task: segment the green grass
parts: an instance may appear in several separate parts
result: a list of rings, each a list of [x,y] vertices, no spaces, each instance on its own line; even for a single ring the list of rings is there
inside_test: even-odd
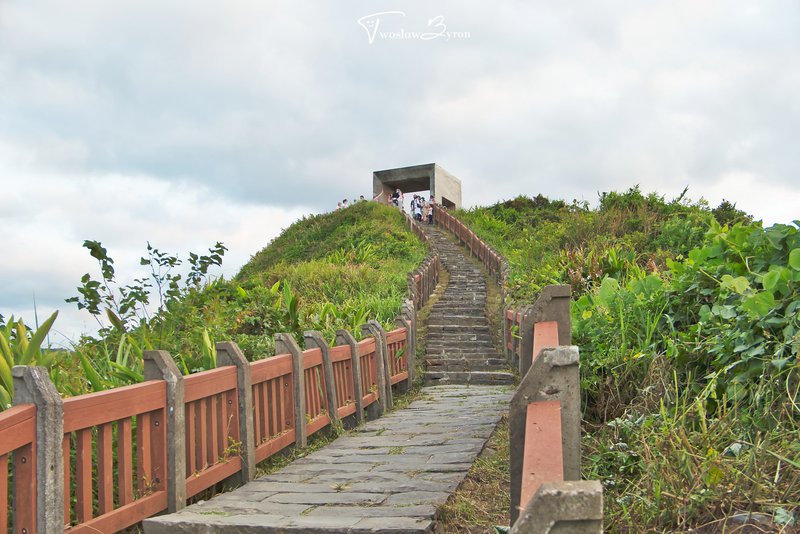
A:
[[[510,521],[509,511],[510,507],[510,460],[508,434],[509,429],[507,418],[503,418],[494,431],[484,451],[470,469],[463,483],[439,511],[437,516],[439,520],[438,527],[443,534],[482,534],[494,532],[494,525],[508,525]]]
[[[403,217],[397,210],[371,202],[363,202],[335,212],[307,217],[293,224],[249,261],[232,280],[205,278],[203,283],[182,285],[182,281],[173,279],[172,295],[157,314],[150,316],[135,307],[127,312],[125,326],[113,321],[96,336],[82,338],[69,353],[61,354],[51,372],[58,389],[67,396],[129,384],[138,381],[142,371],[142,351],[153,348],[169,351],[184,374],[214,367],[214,341],[235,340],[250,361],[264,358],[274,354],[273,336],[277,333],[291,333],[302,347],[304,330],[319,330],[332,343],[337,329],[349,329],[357,339],[361,338],[360,326],[369,320],[376,320],[391,330],[407,290],[407,274],[419,265],[428,253],[424,244],[405,227]],[[96,316],[102,323],[107,320],[104,305],[118,302],[124,288],[117,290],[112,279],[105,299],[100,298]],[[107,270],[113,262],[99,243],[86,241],[94,246],[89,251],[102,257],[99,266]],[[173,260],[169,255],[149,249],[149,253],[164,265]],[[220,261],[224,251],[219,244],[209,255]],[[126,355],[124,370],[117,365],[121,353]],[[100,284],[97,290],[103,298],[106,286]]]
[[[523,198],[456,214],[508,258],[511,270],[507,288],[514,302],[532,302],[542,285],[567,282],[573,286],[573,342],[581,349],[581,380],[584,414],[583,475],[604,483],[606,527],[609,532],[657,532],[705,529],[715,532],[734,531],[730,518],[741,511],[763,514],[772,521],[771,531],[791,530],[800,510],[800,398],[800,369],[796,360],[800,342],[800,235],[796,225],[777,225],[766,229],[725,201],[715,209],[680,198],[669,202],[656,194],[643,195],[635,188],[623,193],[603,194],[597,210],[580,203]]]

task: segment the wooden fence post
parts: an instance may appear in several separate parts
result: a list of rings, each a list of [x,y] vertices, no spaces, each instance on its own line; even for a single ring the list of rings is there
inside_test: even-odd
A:
[[[168,512],[172,513],[184,508],[186,503],[186,477],[185,420],[185,409],[184,380],[169,352],[157,350],[143,352],[144,380],[162,380],[166,382],[166,471],[166,480]]]
[[[63,433],[63,402],[44,367],[14,366],[12,372],[14,391],[14,404],[36,404],[36,426],[35,462],[36,470],[36,525],[15,525],[15,532],[23,532],[23,528],[29,532],[37,531],[42,533],[63,532],[65,523],[64,512],[64,460],[62,451]]]
[[[406,345],[405,349],[406,365],[408,375],[406,391],[413,386],[416,371],[415,366],[416,361],[414,353],[412,351],[412,342],[411,338],[412,334],[412,328],[411,323],[406,317],[401,315],[395,319],[395,323],[397,326],[406,328]]]
[[[326,401],[328,414],[333,426],[339,423],[336,386],[329,345],[325,340],[321,332],[308,330],[304,332],[304,340],[306,349],[319,348],[322,353],[324,379],[326,390]]]
[[[240,456],[242,461],[242,468],[238,476],[240,484],[244,484],[254,479],[256,470],[255,451],[254,414],[252,382],[252,373],[250,364],[236,343],[228,341],[216,343],[215,347],[217,352],[217,367],[230,366],[235,366],[237,370],[237,384],[239,435],[241,446]]]
[[[353,377],[354,399],[356,406],[356,422],[358,425],[363,424],[365,420],[363,402],[363,391],[361,381],[360,361],[357,349],[357,343],[350,332],[346,330],[337,330],[334,346],[349,345],[351,354],[351,368]]]
[[[378,366],[378,386],[380,393],[380,402],[384,413],[393,408],[393,400],[391,387],[390,370],[388,359],[388,351],[386,335],[385,331],[377,321],[371,320],[366,324],[361,326],[362,332],[365,336],[374,336],[376,345]]]
[[[403,304],[401,310],[401,314],[411,323],[410,340],[410,349],[412,354],[416,357],[417,341],[417,311],[413,301],[406,299]]]
[[[306,409],[303,355],[300,348],[292,335],[287,333],[277,333],[275,336],[275,353],[278,354],[290,353],[292,358],[293,372],[294,404],[295,428],[296,439],[295,446],[303,448],[307,446]]]

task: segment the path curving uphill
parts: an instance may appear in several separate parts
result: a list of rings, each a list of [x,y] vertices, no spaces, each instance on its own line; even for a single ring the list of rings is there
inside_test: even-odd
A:
[[[483,273],[476,263],[466,256],[465,249],[446,237],[439,227],[425,226],[426,231],[437,250],[442,264],[450,276],[448,285],[441,297],[432,307],[427,323],[426,344],[426,371],[424,377],[425,385],[446,384],[513,384],[514,376],[508,369],[506,361],[495,346],[486,314],[487,283]]]
[[[508,407],[514,378],[494,345],[486,313],[487,286],[484,274],[465,254],[462,248],[447,239],[437,227],[425,226],[450,277],[449,284],[427,318],[425,387],[410,405],[369,422],[274,473],[255,480],[235,490],[195,504],[175,513],[148,519],[144,523],[145,534],[211,534],[244,533],[275,534],[300,532],[308,534],[431,534],[437,531],[437,511],[457,489]]]

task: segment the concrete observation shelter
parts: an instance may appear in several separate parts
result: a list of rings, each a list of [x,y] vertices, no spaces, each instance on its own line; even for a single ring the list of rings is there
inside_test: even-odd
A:
[[[422,191],[429,191],[437,203],[449,209],[458,209],[462,208],[461,181],[436,163],[425,164],[378,171],[373,171],[373,197],[384,202],[398,187],[404,194]]]

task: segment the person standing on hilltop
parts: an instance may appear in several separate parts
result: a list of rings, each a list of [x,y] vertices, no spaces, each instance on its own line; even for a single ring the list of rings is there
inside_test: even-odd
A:
[[[392,203],[402,211],[404,211],[403,204],[403,195],[400,189],[398,187],[395,192],[395,193],[392,194]]]

